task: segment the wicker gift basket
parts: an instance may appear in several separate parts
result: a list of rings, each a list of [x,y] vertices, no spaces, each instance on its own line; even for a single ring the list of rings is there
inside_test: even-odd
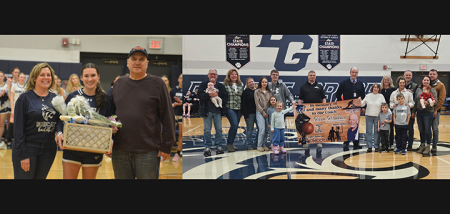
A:
[[[111,144],[112,128],[80,124],[70,123],[66,123],[64,126],[64,137],[63,145],[66,149],[80,151],[98,153],[103,153],[110,152],[111,148]]]

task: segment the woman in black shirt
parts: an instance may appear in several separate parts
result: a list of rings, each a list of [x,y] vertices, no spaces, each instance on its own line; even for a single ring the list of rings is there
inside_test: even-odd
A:
[[[24,93],[16,101],[14,112],[15,112],[14,119],[15,123],[14,134],[15,137],[12,146],[12,159],[15,179],[45,179],[47,176],[53,163],[57,150],[55,140],[55,134],[58,130],[58,142],[63,140],[62,132],[63,126],[59,118],[60,114],[56,111],[50,102],[57,95],[48,91],[55,84],[54,75],[54,70],[46,63],[39,63],[32,70]]]
[[[253,150],[256,145],[256,141],[254,145],[253,142],[252,136],[254,125],[256,122],[256,106],[254,97],[255,91],[256,90],[255,83],[253,78],[250,77],[246,79],[246,88],[243,92],[241,99],[241,110],[246,122],[247,127],[246,132],[247,141],[246,139],[247,150]],[[258,136],[258,133],[255,135]]]
[[[397,90],[396,89],[393,84],[393,81],[390,75],[384,75],[381,81],[381,89],[380,87],[381,92],[380,92],[384,97],[388,105],[389,107],[390,105],[390,97],[393,91]],[[394,134],[393,125],[391,125],[390,128],[390,133],[389,138],[391,147],[393,144],[394,138]]]

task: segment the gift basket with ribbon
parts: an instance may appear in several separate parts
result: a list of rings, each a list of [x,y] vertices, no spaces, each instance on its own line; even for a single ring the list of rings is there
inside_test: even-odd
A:
[[[113,130],[122,127],[121,121],[116,121],[116,116],[106,117],[98,113],[91,108],[87,100],[83,96],[77,95],[70,100],[70,102],[66,105],[62,96],[57,96],[52,100],[52,104],[57,111],[61,114],[60,118],[64,123],[64,140],[63,145],[66,149],[80,151],[99,153],[106,153],[111,151],[111,141]]]

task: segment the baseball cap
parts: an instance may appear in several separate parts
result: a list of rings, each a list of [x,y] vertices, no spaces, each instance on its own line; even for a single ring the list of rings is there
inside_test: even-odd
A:
[[[146,49],[142,47],[138,46],[137,46],[132,49],[131,50],[129,54],[128,55],[128,59],[133,53],[137,52],[139,52],[143,53],[148,59],[148,55]]]

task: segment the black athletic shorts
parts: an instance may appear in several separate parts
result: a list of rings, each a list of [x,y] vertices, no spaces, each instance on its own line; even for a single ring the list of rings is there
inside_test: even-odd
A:
[[[85,167],[97,167],[101,166],[102,161],[103,157],[103,154],[78,151],[68,150],[63,150],[63,161],[66,162],[82,165],[80,166]]]

